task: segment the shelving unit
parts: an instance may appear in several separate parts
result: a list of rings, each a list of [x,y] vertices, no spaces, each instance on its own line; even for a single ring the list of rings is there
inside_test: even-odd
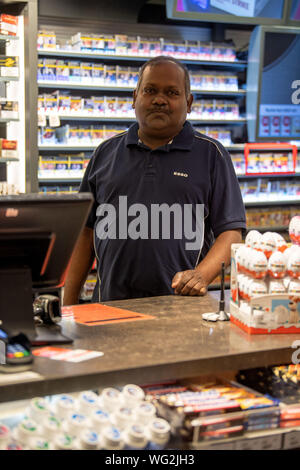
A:
[[[34,192],[38,190],[37,174],[38,164],[38,150],[36,140],[37,119],[36,112],[37,94],[36,75],[35,71],[37,66],[36,41],[37,37],[37,0],[0,0],[0,12],[9,14],[18,17],[18,26],[17,35],[0,35],[0,46],[2,55],[18,57],[19,76],[0,76],[1,97],[11,101],[18,101],[18,117],[0,117],[0,137],[10,140],[17,140],[18,158],[0,157],[0,183],[7,184],[6,191],[19,193]]]
[[[52,50],[38,49],[38,57],[43,58],[78,60],[83,59],[106,64],[133,65],[137,67],[150,58],[149,56],[143,56],[107,54],[92,53],[83,51],[73,51],[65,49],[58,49]],[[135,86],[119,86],[118,84],[106,85],[102,83],[76,83],[67,80],[65,81],[59,80],[53,81],[40,79],[38,82],[39,91],[43,92],[50,93],[54,90],[67,90],[74,94],[81,91],[86,96],[89,91],[95,93],[103,95],[120,93],[120,96],[131,96]],[[135,116],[100,116],[80,113],[72,115],[62,114],[56,114],[58,120],[64,124],[78,122],[78,125],[86,122],[92,125],[96,122],[106,125],[110,123],[128,126],[135,121]],[[182,62],[189,66],[193,67],[197,66],[201,67],[204,71],[214,70],[241,71],[245,69],[247,65],[247,61],[229,61],[183,59],[183,57]],[[39,146],[39,154],[46,157],[51,151],[55,156],[60,152],[91,152],[97,147],[97,143],[90,145],[85,144],[73,145],[64,144],[48,145],[42,142]],[[241,88],[237,90],[202,90],[197,87],[192,87],[192,91],[195,97],[211,97],[223,99],[231,98],[240,99],[244,99],[246,94],[245,90]],[[243,125],[246,123],[246,119],[242,117],[238,119],[200,119],[195,116],[190,116],[189,120],[193,125],[216,126],[232,126]],[[39,184],[76,183],[80,184],[79,178],[51,178],[39,177]],[[46,114],[46,120],[50,117]],[[231,148],[235,148],[234,144]]]

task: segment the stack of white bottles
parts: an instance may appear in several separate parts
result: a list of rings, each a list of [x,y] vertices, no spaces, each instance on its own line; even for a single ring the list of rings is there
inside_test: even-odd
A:
[[[300,246],[291,244],[290,248],[281,235],[277,233],[267,232],[262,235],[257,230],[252,230],[247,235],[244,245],[237,249],[236,258],[238,273],[238,286],[240,299],[245,302],[249,302],[251,299],[264,294],[286,294],[300,296]]]
[[[82,392],[76,396],[69,394],[56,396],[51,400],[37,397],[32,399],[23,419],[12,432],[7,426],[0,424],[0,449],[9,449],[13,448],[39,450],[73,450],[84,449],[89,450],[106,449],[111,450],[134,449],[164,449],[170,437],[170,426],[167,421],[156,416],[156,409],[154,405],[146,400],[142,389],[136,385],[128,384],[120,391],[114,388],[104,388],[100,395],[90,391]]]

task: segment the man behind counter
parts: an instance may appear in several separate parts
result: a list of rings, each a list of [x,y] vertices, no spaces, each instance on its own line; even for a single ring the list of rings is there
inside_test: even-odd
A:
[[[64,290],[64,305],[76,304],[96,253],[97,261],[97,284],[93,294],[93,302],[173,294],[188,295],[205,295],[209,284],[213,281],[220,271],[222,261],[230,263],[230,244],[241,242],[241,230],[246,228],[244,207],[238,183],[230,157],[220,143],[196,131],[186,119],[193,101],[190,91],[190,82],[187,68],[172,57],[156,57],[145,63],[141,69],[138,83],[133,95],[133,101],[137,122],[125,132],[103,142],[95,151],[86,170],[80,190],[93,193],[95,202],[84,230],[73,254]],[[152,218],[160,208],[160,219]],[[194,226],[186,230],[190,221]],[[191,243],[191,235],[196,239]],[[161,226],[156,227],[159,219]]]

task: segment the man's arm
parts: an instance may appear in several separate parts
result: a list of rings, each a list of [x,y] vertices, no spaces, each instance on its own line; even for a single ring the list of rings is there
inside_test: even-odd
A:
[[[172,281],[172,286],[175,290],[175,294],[197,296],[206,294],[208,285],[213,281],[220,272],[222,263],[225,262],[225,266],[229,265],[231,257],[231,243],[239,243],[242,241],[241,230],[237,229],[238,230],[229,230],[222,233],[216,238],[215,242],[205,257],[194,270],[189,270],[176,273]]]
[[[86,227],[85,228],[80,236],[73,252],[70,265],[66,279],[64,288],[63,305],[73,305],[78,303],[81,289],[91,268],[95,256],[93,244],[93,229]]]

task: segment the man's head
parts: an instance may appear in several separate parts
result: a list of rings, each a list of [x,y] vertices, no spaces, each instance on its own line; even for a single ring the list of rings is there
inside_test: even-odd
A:
[[[186,119],[187,112],[190,112],[193,98],[190,92],[190,81],[188,71],[185,66],[175,59],[171,57],[160,56],[152,59],[144,64],[140,71],[138,84],[133,96],[133,104],[141,133],[150,138],[172,138],[180,131]]]

